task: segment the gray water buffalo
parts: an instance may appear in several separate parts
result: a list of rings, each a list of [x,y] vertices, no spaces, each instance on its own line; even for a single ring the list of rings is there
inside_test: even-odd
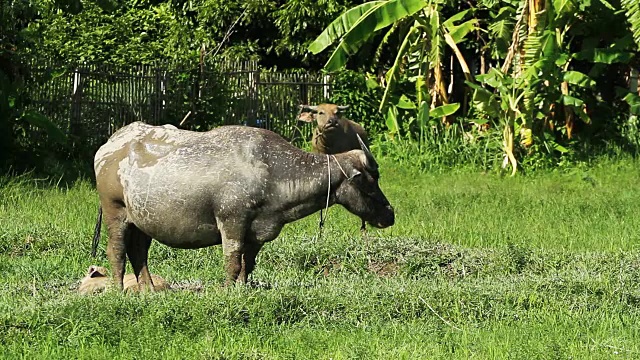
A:
[[[326,206],[328,193],[328,205],[339,204],[377,228],[384,228],[394,224],[394,210],[378,185],[378,165],[369,151],[355,150],[333,156],[309,153],[295,147],[278,135],[268,130],[241,126],[223,126],[207,132],[197,132],[152,126],[137,122],[121,128],[97,151],[94,161],[96,184],[101,206],[94,238],[94,250],[99,239],[100,221],[103,217],[108,230],[107,255],[111,264],[115,286],[121,290],[127,255],[141,287],[154,287],[147,266],[148,251],[152,238],[170,247],[192,249],[222,244],[226,271],[226,285],[237,281],[244,284],[254,268],[256,255],[265,243],[276,238],[284,225],[307,216]]]
[[[325,154],[336,154],[355,149],[360,149],[360,144],[356,135],[360,137],[367,147],[369,146],[368,137],[367,133],[363,127],[357,123],[342,116],[342,111],[346,110],[349,106],[341,106],[333,104],[321,104],[316,106],[304,105],[300,105],[301,111],[299,119],[306,122],[317,122],[316,128],[314,129],[312,139],[312,148],[314,152]]]

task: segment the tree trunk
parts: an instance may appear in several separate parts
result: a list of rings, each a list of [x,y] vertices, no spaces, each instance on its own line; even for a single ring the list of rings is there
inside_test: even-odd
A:
[[[434,87],[431,104],[430,108],[432,109],[440,105],[444,105],[449,103],[441,66],[439,64],[433,68],[434,77],[434,81],[433,85]],[[450,120],[443,116],[442,121],[445,125],[450,125]]]
[[[630,70],[629,83],[629,91],[633,93],[638,93],[640,96],[640,86],[639,71],[635,67],[631,66]]]
[[[466,80],[470,82],[474,82],[471,72],[461,52],[453,39],[450,34],[445,31],[444,36],[445,42],[449,45],[456,56],[464,74]]]
[[[572,108],[569,106],[563,105],[565,120],[565,124],[567,132],[567,138],[572,139],[573,132],[575,123],[575,115]],[[567,82],[563,81],[561,84],[561,93],[564,95],[568,95],[569,91]]]

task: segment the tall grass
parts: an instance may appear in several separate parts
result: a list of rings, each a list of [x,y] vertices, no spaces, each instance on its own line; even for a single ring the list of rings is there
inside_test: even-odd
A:
[[[461,124],[455,124],[451,126],[443,127],[439,126],[425,127],[417,139],[406,136],[393,136],[386,133],[379,133],[372,149],[378,157],[383,156],[392,160],[396,163],[429,172],[448,170],[452,168],[462,168],[481,170],[499,169],[501,161],[501,134],[495,131],[490,131],[464,130]]]
[[[179,250],[153,243],[150,256],[150,270],[170,280],[175,290],[166,293],[127,295],[112,293],[83,297],[73,291],[89,264],[106,265],[104,236],[97,260],[88,256],[98,202],[92,184],[83,180],[67,187],[29,179],[0,179],[0,358],[89,358],[93,359],[170,358],[256,359],[306,358],[321,359],[379,358],[640,358],[640,287],[640,221],[636,215],[640,192],[636,185],[638,174],[635,162],[604,163],[588,168],[507,178],[473,171],[427,174],[383,159],[381,186],[397,211],[397,224],[386,230],[369,229],[366,237],[359,234],[359,219],[336,206],[330,209],[324,234],[318,238],[316,215],[286,226],[281,236],[261,251],[251,286],[223,288],[222,249]]]
[[[384,157],[399,165],[416,169],[422,172],[433,173],[450,173],[452,169],[466,171],[483,171],[497,173],[511,173],[511,169],[504,169],[503,131],[494,127],[480,131],[477,127],[464,126],[461,122],[446,126],[436,125],[424,128],[420,134],[401,135],[386,133],[373,134],[372,150],[377,157]],[[595,139],[588,143],[574,144],[563,153],[549,149],[540,149],[548,145],[536,142],[531,147],[516,146],[515,152],[520,160],[518,164],[518,172],[526,174],[542,170],[547,171],[562,169],[570,170],[576,168],[582,168],[606,160],[610,162],[634,157],[637,153],[633,148],[633,144],[623,141],[599,141]]]

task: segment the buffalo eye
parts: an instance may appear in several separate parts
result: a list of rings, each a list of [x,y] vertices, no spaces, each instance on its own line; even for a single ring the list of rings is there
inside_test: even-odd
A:
[[[325,113],[325,112],[321,110],[322,111],[317,112],[321,115],[324,115]]]

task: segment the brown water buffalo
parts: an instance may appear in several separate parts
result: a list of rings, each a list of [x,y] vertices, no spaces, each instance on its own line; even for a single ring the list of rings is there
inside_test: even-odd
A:
[[[361,148],[360,141],[363,141],[367,149],[369,145],[367,133],[363,127],[357,123],[342,117],[342,111],[346,110],[349,106],[340,106],[333,104],[321,104],[316,106],[300,105],[301,113],[299,119],[308,122],[317,122],[316,128],[314,128],[312,139],[312,150],[317,153],[328,154],[335,154]],[[364,218],[361,224],[361,230],[364,231],[366,227]]]
[[[147,125],[137,121],[120,129],[97,151],[94,161],[97,189],[109,237],[107,251],[116,287],[121,289],[127,255],[140,285],[154,289],[147,265],[148,251],[152,238],[171,247],[193,249],[222,244],[227,278],[226,283],[245,282],[254,268],[256,255],[265,243],[276,238],[284,225],[312,214],[325,206],[329,190],[329,206],[338,203],[373,226],[383,228],[394,225],[394,211],[378,184],[378,165],[369,151],[355,150],[333,156],[309,153],[295,147],[278,135],[268,130],[241,126],[223,126],[207,132],[195,132]],[[94,239],[94,250],[101,226],[98,222]]]
[[[304,105],[300,105],[301,113],[299,119],[306,122],[317,122],[316,128],[314,129],[312,139],[312,148],[314,152],[325,154],[336,154],[355,149],[360,149],[360,145],[357,136],[359,136],[367,147],[369,146],[368,137],[367,133],[363,127],[357,123],[342,116],[342,111],[346,110],[349,106],[340,106],[333,104],[321,104],[316,106]]]
[[[108,287],[107,269],[101,266],[92,265],[88,268],[86,276],[82,279],[78,288],[78,292],[84,295],[91,294],[103,291]],[[134,274],[126,274],[123,279],[123,287],[124,291],[139,291],[139,286],[137,280]],[[155,291],[170,289],[170,285],[161,277],[152,274],[151,276]]]

